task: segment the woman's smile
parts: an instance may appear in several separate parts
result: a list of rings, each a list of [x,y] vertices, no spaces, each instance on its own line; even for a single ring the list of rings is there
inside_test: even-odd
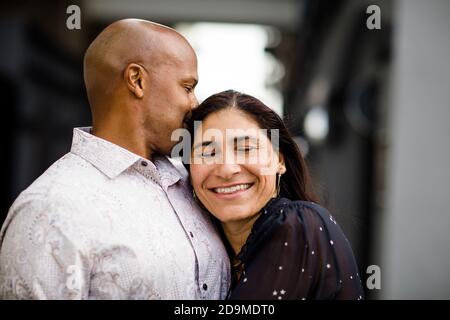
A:
[[[224,200],[229,200],[233,199],[233,200],[241,197],[247,193],[253,187],[254,183],[232,183],[234,184],[229,184],[208,189],[213,192],[217,198]]]

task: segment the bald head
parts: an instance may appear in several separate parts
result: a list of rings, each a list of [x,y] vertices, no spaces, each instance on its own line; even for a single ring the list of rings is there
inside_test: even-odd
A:
[[[112,100],[117,100],[118,89],[123,82],[123,73],[126,67],[132,63],[142,65],[151,70],[156,69],[162,64],[171,62],[186,54],[192,54],[193,50],[185,38],[173,29],[159,24],[143,20],[133,19],[126,19],[115,22],[104,29],[91,44],[84,55],[84,78],[89,101],[94,117],[95,113],[105,112],[105,106],[110,105]]]

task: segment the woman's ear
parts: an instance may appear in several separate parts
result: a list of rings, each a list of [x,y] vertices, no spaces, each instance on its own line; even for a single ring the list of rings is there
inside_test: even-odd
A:
[[[146,84],[144,77],[144,69],[141,65],[134,63],[130,63],[126,68],[124,72],[124,79],[128,88],[138,99],[142,99],[144,95],[144,89]]]
[[[279,153],[279,171],[277,171],[281,174],[284,174],[286,172],[286,168],[283,154]]]

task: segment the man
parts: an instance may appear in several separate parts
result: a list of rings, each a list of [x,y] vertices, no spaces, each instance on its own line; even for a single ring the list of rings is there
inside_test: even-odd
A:
[[[143,20],[125,19],[114,23],[106,28],[87,49],[84,60],[84,77],[93,120],[93,128],[75,129],[71,151],[56,162],[15,200],[0,233],[0,299],[223,299],[229,286],[229,264],[226,252],[207,214],[201,211],[192,199],[185,172],[181,172],[167,157],[175,142],[170,140],[172,132],[180,127],[198,103],[193,92],[197,82],[197,62],[195,53],[187,41],[173,29]]]

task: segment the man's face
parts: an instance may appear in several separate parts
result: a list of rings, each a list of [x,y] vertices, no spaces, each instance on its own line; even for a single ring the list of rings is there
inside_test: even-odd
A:
[[[145,126],[148,136],[148,140],[153,150],[162,154],[169,155],[172,148],[178,141],[171,141],[171,135],[177,129],[185,127],[184,123],[187,117],[189,117],[192,109],[198,107],[198,102],[194,90],[198,80],[197,69],[197,59],[195,53],[190,49],[185,52],[181,52],[175,57],[170,57],[156,68],[149,73],[148,89],[146,90],[148,94],[145,102],[148,107],[145,119]]]

